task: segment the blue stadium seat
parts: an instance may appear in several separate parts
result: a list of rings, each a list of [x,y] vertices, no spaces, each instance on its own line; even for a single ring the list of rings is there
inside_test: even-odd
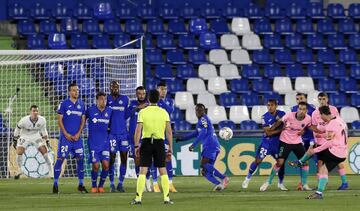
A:
[[[8,15],[10,19],[17,20],[28,19],[29,17],[29,12],[24,6],[19,3],[13,3],[8,6]]]
[[[120,35],[115,35],[114,38],[113,43],[115,48],[119,48],[125,44],[130,42],[130,36],[127,34],[118,34]],[[132,48],[132,45],[127,45],[129,46],[125,46],[125,48]]]
[[[167,64],[162,64],[164,65],[156,65],[155,72],[155,76],[160,79],[171,79],[175,78],[175,77],[172,72],[172,68],[171,66]]]
[[[330,93],[329,96],[329,100],[331,103],[333,105],[337,107],[344,107],[349,105],[349,102],[348,104],[346,94],[342,93]]]
[[[79,31],[77,19],[71,18],[70,17],[61,20],[60,28],[60,32],[62,33],[69,34],[75,33],[79,33]]]
[[[316,79],[325,78],[326,77],[323,65],[321,64],[310,64],[306,66],[308,67],[307,68],[308,76],[313,77],[311,78]]]
[[[278,4],[274,3],[271,3],[265,6],[265,16],[266,16],[271,19],[283,19],[285,16],[285,12]]]
[[[198,17],[198,11],[192,6],[188,3],[186,2],[184,6],[183,8],[182,6],[180,13],[182,17],[186,19],[190,19]]]
[[[174,124],[174,130],[177,131],[182,131],[191,130],[192,128],[191,124],[188,122],[184,120],[179,120],[181,121],[175,121]]]
[[[227,127],[233,130],[237,129],[236,128],[236,126],[234,122],[230,120],[222,120],[224,121],[220,121],[218,124],[218,128],[219,130],[224,127]]]
[[[300,77],[305,76],[304,72],[300,64],[288,64],[285,69],[286,75],[287,76],[291,79],[297,79],[295,78]]]
[[[360,94],[356,93],[355,94],[351,94],[351,100],[350,98],[351,102],[351,105],[355,107],[360,107]]]
[[[146,80],[146,90],[150,90],[155,89],[157,88],[157,84],[161,81],[157,78],[153,77],[147,77]]]
[[[323,78],[318,80],[318,88],[317,90],[325,92],[337,92],[337,89],[336,84],[334,79],[328,78]]]
[[[170,7],[168,3],[164,3],[161,7],[160,9],[159,7],[159,14],[161,18],[166,20],[173,19],[178,19],[178,18],[180,15],[179,11],[175,8],[171,6]]]
[[[345,66],[346,65],[342,64],[338,63],[339,64],[335,64],[329,65],[329,76],[335,79],[339,79],[347,77]]]
[[[257,64],[253,64],[249,65],[242,65],[242,72],[241,76],[245,78],[255,79],[259,79],[262,78],[261,73],[260,75],[260,70]]]
[[[187,64],[183,65],[177,65],[177,67],[176,76],[181,79],[186,79],[198,77],[197,71],[194,68],[191,64]]]
[[[262,50],[254,50],[252,53],[252,58],[253,62],[260,64],[270,64],[274,62],[272,60],[268,49],[264,49]]]
[[[312,21],[309,19],[300,19],[302,20],[298,20],[296,24],[296,32],[303,34],[311,34],[315,33],[315,32]]]
[[[227,23],[225,19],[219,19],[221,18],[213,20],[210,21],[210,25],[211,31],[215,33],[216,35],[220,35],[224,34],[229,33],[229,29]]]
[[[259,126],[258,125],[255,121],[251,120],[245,120],[241,122],[240,125],[240,130],[248,131],[251,130],[259,130]]]
[[[20,20],[17,25],[17,31],[19,35],[32,35],[36,34],[36,30],[35,26],[33,22],[29,20]]]
[[[290,34],[294,33],[293,29],[292,28],[292,24],[290,20],[286,18],[284,18],[277,20],[275,23],[275,32],[282,34]]]
[[[187,62],[185,61],[184,54],[182,50],[174,49],[172,50],[168,50],[166,54],[167,60],[167,62],[175,65],[186,64]]]
[[[64,19],[68,18],[72,16],[71,12],[65,5],[61,3],[57,3],[55,7],[56,8],[53,8],[52,12],[52,16],[56,19]]]
[[[91,8],[86,5],[82,3],[78,3],[75,7],[73,11],[73,15],[78,19],[92,19],[93,17],[93,12]]]
[[[110,3],[108,2],[100,2],[96,4],[95,3],[94,10],[94,17],[99,20],[103,20],[114,19],[115,15],[114,14]]]
[[[161,51],[157,49],[148,49],[150,50],[146,50],[146,63],[151,64],[164,64],[164,63]]]
[[[270,81],[267,79],[259,79],[257,80],[253,80],[252,83],[253,91],[260,93],[268,93],[272,91],[272,86],[270,85]]]
[[[207,59],[206,58],[204,50],[200,49],[196,49],[192,50],[189,50],[188,54],[189,60],[188,58],[189,62],[190,62],[194,64],[201,64],[208,63]]]
[[[234,93],[238,93],[236,94],[242,93],[246,93],[250,91],[249,84],[248,80],[246,79],[234,79],[230,81],[230,90]]]
[[[356,120],[358,121],[353,121],[351,125],[352,125],[352,129],[359,130],[360,130],[360,120]]]
[[[70,43],[71,48],[76,49],[89,49],[88,36],[87,34],[79,33],[75,34],[73,34],[71,35],[71,39]]]
[[[123,33],[119,22],[118,22],[113,19],[109,20],[104,21],[104,26],[103,31],[106,33],[110,35],[117,35]]]
[[[52,33],[57,33],[57,30],[55,21],[51,20],[42,20],[40,23],[39,28],[39,32],[44,34],[47,35],[51,34]]]
[[[220,18],[221,14],[221,10],[215,7],[216,6],[210,3],[211,2],[207,2],[201,7],[200,12],[201,16],[207,19],[213,19]]]
[[[265,18],[261,18],[263,19],[256,20],[253,25],[253,29],[256,34],[271,34],[273,33],[269,19]]]
[[[150,65],[146,65],[145,68],[145,76],[147,77],[151,77],[155,74],[152,74],[151,68]]]
[[[184,21],[180,19],[175,19],[173,20],[169,20],[168,26],[168,30],[169,32],[177,35],[180,34],[187,34],[187,32]]]
[[[331,19],[327,18],[326,19],[322,19],[317,22],[317,31],[324,34],[335,34],[336,32],[335,28],[333,24],[333,21]]]
[[[323,35],[319,33],[317,33],[313,34],[307,35],[307,47],[317,50],[320,49],[324,49],[326,48]]]
[[[48,39],[48,45],[50,49],[67,49],[68,47],[67,48],[66,38],[65,34],[61,33],[51,33],[53,34],[49,34]]]
[[[264,17],[264,13],[263,11],[258,5],[251,2],[250,2],[248,6],[245,7],[244,12],[245,17],[248,17],[250,19],[259,19]]]
[[[292,19],[305,19],[306,17],[306,9],[295,3],[291,3],[291,5],[287,8],[286,12],[288,17]]]
[[[206,20],[202,18],[194,18],[196,19],[191,19],[189,25],[189,31],[194,34],[196,35],[200,35],[202,33],[206,32],[208,30]]]
[[[303,64],[310,64],[315,63],[313,56],[313,53],[311,49],[308,49],[307,48],[303,49],[297,50],[296,55],[296,62]]]
[[[185,86],[182,80],[180,80],[174,77],[173,79],[167,79],[166,82],[168,90],[169,93],[171,94],[175,94],[177,92],[182,91],[186,91]]]
[[[174,106],[174,111],[170,114],[170,118],[175,122],[179,121],[184,120],[184,116],[182,112],[179,108],[175,107]]]
[[[360,50],[360,34],[353,34],[349,36],[349,46],[353,48],[353,49]]]
[[[219,44],[217,39],[216,34],[208,32],[204,33],[201,33],[199,39],[199,43],[200,47],[205,49],[206,50],[216,49],[219,48]]]
[[[313,19],[321,19],[325,18],[325,15],[323,9],[323,4],[321,3],[315,2],[311,2],[313,3],[309,3],[309,5],[307,7],[307,16]]]
[[[338,3],[330,3],[329,5],[328,3],[327,10],[327,15],[332,18],[335,19],[341,19],[346,18],[345,11],[343,5]]]
[[[338,33],[336,34],[332,34],[328,35],[328,47],[335,49],[346,49],[347,47],[347,45],[345,43],[344,36],[342,34]]]
[[[142,3],[137,9],[138,12],[137,13],[139,18],[144,19],[153,19],[157,18],[157,13],[156,15],[155,10],[152,6],[152,5],[146,3]]]
[[[322,49],[320,50],[319,50],[317,55],[318,59],[318,62],[325,64],[333,64],[337,63],[336,57],[334,51],[331,49]]]
[[[27,49],[37,50],[40,49],[46,49],[45,41],[44,40],[44,36],[40,34],[32,34],[34,35],[29,35],[27,38]]]
[[[280,50],[275,50],[274,57],[274,61],[280,64],[292,64],[294,63],[292,59],[291,52],[287,49],[284,49]]]
[[[356,79],[360,79],[360,64],[358,63],[356,64],[352,64],[350,67],[350,76]]]
[[[354,19],[348,18],[344,19],[339,20],[338,27],[338,31],[344,34],[356,34],[357,32],[356,27],[353,20]]]
[[[235,6],[230,2],[228,2],[226,7],[222,10],[222,16],[228,19],[231,19],[235,17],[242,17],[240,16],[244,13],[243,12],[240,8]]]
[[[139,48],[141,47],[141,43],[140,41],[141,37],[144,36],[145,48],[148,49],[152,49],[156,48],[155,44],[153,43],[153,39],[151,34],[144,34],[142,35],[137,35],[136,34],[135,39],[139,39],[139,41],[136,42],[131,45],[132,46],[136,47],[134,48]]]
[[[358,58],[357,57],[357,53],[352,49],[344,49],[339,52],[339,58],[340,62],[342,62],[346,64],[355,64],[359,62]]]
[[[98,49],[110,49],[112,48],[112,44],[110,42],[108,35],[102,34],[98,34],[100,35],[95,35],[92,37],[93,43],[93,48]]]
[[[97,20],[92,20],[92,19],[90,20],[84,20],[83,25],[82,31],[85,33],[89,34],[90,35],[98,35],[102,33],[100,30],[99,23]]]
[[[125,25],[125,31],[131,35],[140,35],[144,33],[144,29],[143,29],[141,21],[137,19],[128,19],[130,20],[126,20]]]
[[[274,49],[282,49],[284,48],[282,44],[281,38],[279,34],[275,33],[276,34],[266,34],[263,39],[263,45],[265,48]]]
[[[169,34],[164,34],[162,35],[158,35],[157,38],[157,47],[159,47],[161,49],[165,50],[174,49],[176,48],[173,35]]]
[[[243,105],[247,105],[245,106],[251,107],[253,106],[262,104],[259,99],[257,94],[253,92],[249,92],[244,94],[241,96],[241,104]]]
[[[351,78],[347,77],[346,78],[340,79],[340,88],[339,90],[346,93],[359,93],[359,90],[357,86],[358,86],[356,79]]]
[[[38,20],[46,20],[50,19],[51,15],[51,11],[45,7],[45,6],[40,3],[36,3],[34,7],[32,8],[31,9],[31,15],[33,19]]]
[[[157,35],[164,34],[165,32],[164,28],[164,24],[162,20],[158,19],[151,19],[153,20],[148,20],[147,25],[147,32],[152,34]]]
[[[349,5],[348,10],[348,16],[351,17],[355,20],[356,20],[360,19],[360,3],[353,3]]]
[[[271,99],[273,99],[277,101],[278,105],[282,105],[284,103],[282,98],[280,94],[276,92],[270,92],[268,93],[264,93],[263,98],[263,100],[265,104]]]
[[[268,64],[270,65],[265,65],[264,68],[264,75],[265,77],[270,79],[274,79],[275,77],[282,76],[281,69],[279,65],[277,64]]]
[[[302,36],[299,34],[288,34],[290,35],[286,35],[285,40],[285,46],[291,49],[291,50],[300,49],[304,49],[305,45],[304,47]]]
[[[62,80],[63,76],[63,72],[60,71],[64,69],[63,68],[60,64],[54,63],[49,64],[49,63],[45,65],[44,75],[46,80],[54,81],[61,80]]]
[[[233,105],[238,105],[237,95],[233,93],[229,92],[225,93],[221,93],[219,97],[220,101],[220,105],[225,107],[228,108]]]
[[[134,19],[136,16],[136,12],[135,8],[131,5],[125,3],[121,3],[119,7],[116,7],[116,11],[115,12],[117,17],[123,20],[132,19]]]

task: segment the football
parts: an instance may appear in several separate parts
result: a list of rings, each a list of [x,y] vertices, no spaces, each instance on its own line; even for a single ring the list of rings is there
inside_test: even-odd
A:
[[[38,178],[45,177],[49,174],[49,170],[45,161],[42,155],[41,154],[34,145],[29,145],[26,149],[24,155],[23,153],[24,158],[24,162],[22,168],[22,172],[27,176],[33,178]],[[54,154],[50,152],[49,154],[52,161],[54,160]]]
[[[231,129],[228,127],[224,127],[220,129],[219,133],[219,137],[224,140],[226,140],[226,141],[231,139],[233,137],[233,133],[232,129]]]

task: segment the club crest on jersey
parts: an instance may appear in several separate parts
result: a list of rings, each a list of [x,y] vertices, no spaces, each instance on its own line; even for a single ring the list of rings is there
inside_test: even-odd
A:
[[[121,100],[119,100],[119,104],[123,104],[123,101]]]
[[[79,105],[77,105],[77,109],[81,109],[81,106]]]
[[[105,117],[108,117],[109,116],[108,113],[105,113]]]
[[[38,124],[37,123],[36,127],[40,127],[42,125]]]

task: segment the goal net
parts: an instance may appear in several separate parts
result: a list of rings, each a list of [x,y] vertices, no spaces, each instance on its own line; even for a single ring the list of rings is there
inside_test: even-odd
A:
[[[34,50],[0,51],[0,107],[1,111],[0,116],[0,178],[12,176],[17,170],[15,149],[11,145],[12,141],[13,131],[20,118],[28,114],[30,106],[33,104],[39,105],[40,114],[47,119],[47,127],[49,134],[53,151],[56,157],[59,129],[57,125],[57,115],[56,110],[60,102],[68,97],[67,90],[68,84],[75,81],[79,86],[80,92],[80,97],[87,106],[94,104],[96,92],[101,91],[109,92],[110,81],[117,80],[120,84],[120,93],[126,95],[131,99],[136,99],[135,92],[136,87],[142,84],[143,77],[142,64],[142,49],[115,49],[113,50]],[[76,161],[68,158],[63,176],[71,177],[76,176]],[[34,167],[34,160],[28,164],[28,168],[32,173],[35,178],[38,173],[41,177],[41,168]],[[83,135],[85,154],[88,155],[87,148],[87,125],[84,130]],[[90,173],[90,166],[87,161],[86,155],[86,171],[88,177]],[[26,162],[25,158],[24,168],[27,169]]]

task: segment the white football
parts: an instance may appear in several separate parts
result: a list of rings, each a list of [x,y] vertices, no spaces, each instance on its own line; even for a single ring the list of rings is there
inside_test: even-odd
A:
[[[224,127],[220,129],[219,134],[220,138],[226,140],[226,141],[231,139],[233,137],[233,133],[232,129],[231,129],[228,127]]]

